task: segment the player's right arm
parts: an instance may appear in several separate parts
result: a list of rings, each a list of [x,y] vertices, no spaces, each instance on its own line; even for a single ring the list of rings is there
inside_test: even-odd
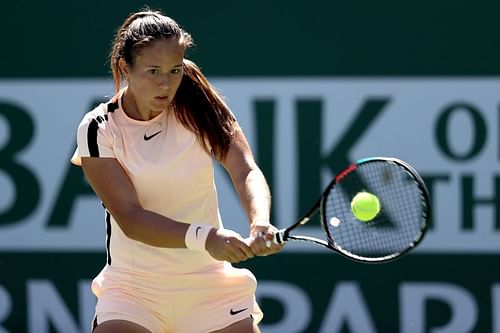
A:
[[[86,177],[94,191],[112,215],[124,233],[130,238],[152,246],[172,248],[186,248],[185,237],[189,225],[174,220],[159,214],[144,209],[139,202],[137,193],[130,179],[121,165],[115,158],[81,157],[81,164]],[[208,246],[210,255],[218,260],[225,260],[231,262],[238,262],[253,256],[252,250],[238,242],[230,241],[234,238],[242,237],[237,234],[228,230],[219,230],[213,229],[207,241],[214,242],[213,246]]]

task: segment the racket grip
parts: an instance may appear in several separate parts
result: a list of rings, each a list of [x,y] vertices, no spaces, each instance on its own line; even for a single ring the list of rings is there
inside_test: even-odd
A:
[[[285,242],[284,237],[284,231],[282,230],[275,233],[273,239],[274,244],[275,244],[279,245],[284,243]],[[266,245],[269,249],[272,246],[271,241],[267,240]],[[258,237],[263,237],[263,233],[261,231],[258,235]]]
[[[280,230],[274,234],[274,238],[273,240],[275,244],[283,244],[284,242],[284,231]]]

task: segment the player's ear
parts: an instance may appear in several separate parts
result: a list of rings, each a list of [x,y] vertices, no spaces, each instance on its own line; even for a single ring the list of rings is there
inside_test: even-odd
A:
[[[118,65],[123,76],[126,76],[124,77],[128,78],[128,66],[126,62],[123,58],[120,58],[118,62]]]

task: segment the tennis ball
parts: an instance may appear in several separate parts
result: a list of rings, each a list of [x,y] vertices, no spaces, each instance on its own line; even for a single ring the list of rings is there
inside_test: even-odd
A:
[[[354,197],[351,202],[351,208],[352,212],[357,219],[364,222],[368,222],[372,220],[377,216],[380,211],[380,203],[378,197],[368,192],[358,192]]]

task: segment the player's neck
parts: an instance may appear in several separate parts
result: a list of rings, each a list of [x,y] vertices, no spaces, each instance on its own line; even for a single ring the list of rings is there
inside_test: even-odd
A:
[[[125,90],[122,96],[122,107],[126,115],[134,120],[145,121],[151,120],[161,114],[163,112],[156,112],[151,110],[147,110],[146,108],[141,109],[132,93],[129,93],[128,90]]]

